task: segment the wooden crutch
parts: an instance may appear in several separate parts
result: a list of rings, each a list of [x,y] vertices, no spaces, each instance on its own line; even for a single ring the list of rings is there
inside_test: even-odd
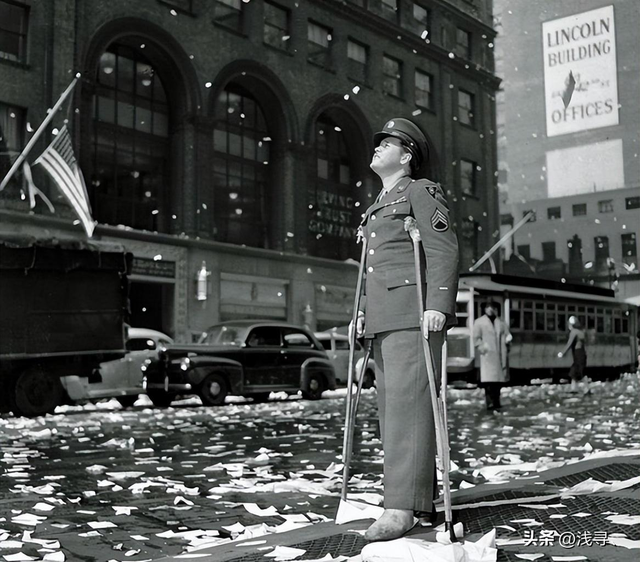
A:
[[[446,399],[446,390],[438,390],[429,339],[429,332],[424,325],[424,306],[422,286],[422,269],[420,261],[420,246],[421,236],[414,217],[406,217],[404,223],[405,229],[411,237],[413,244],[415,272],[421,331],[424,354],[430,388],[430,394],[436,433],[436,448],[442,474],[443,486],[443,493],[445,512],[445,530],[448,530],[451,542],[457,542],[453,526],[451,495],[449,479],[449,448],[448,433],[446,425],[446,406],[439,397]],[[446,357],[443,357],[442,371],[446,371]],[[443,356],[446,352],[446,341],[443,345]],[[443,384],[447,382],[445,377]]]
[[[357,323],[361,292],[364,273],[364,267],[366,259],[367,245],[367,238],[362,238],[362,248],[353,309],[351,328],[349,336],[348,376],[347,383],[347,395],[342,457],[343,463],[343,477],[341,495],[341,500],[346,501],[349,476],[349,470],[353,446],[353,441],[355,430],[355,420],[358,402],[367,361],[369,356],[370,346],[367,351],[358,383],[357,396],[354,409],[354,398],[352,389],[355,366],[355,346],[357,335]]]

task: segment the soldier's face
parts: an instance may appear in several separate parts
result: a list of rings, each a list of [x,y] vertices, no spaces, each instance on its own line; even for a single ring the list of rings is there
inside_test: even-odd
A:
[[[379,146],[375,149],[370,166],[376,173],[391,173],[403,167],[403,159],[407,154],[399,139],[392,137],[386,137],[381,142]]]

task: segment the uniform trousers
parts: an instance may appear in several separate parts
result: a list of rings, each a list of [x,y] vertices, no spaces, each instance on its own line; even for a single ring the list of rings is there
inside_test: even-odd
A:
[[[376,376],[380,429],[384,452],[384,506],[388,509],[406,509],[430,513],[437,490],[437,476],[435,468],[436,443],[434,422],[428,378],[422,344],[422,335],[419,328],[385,332],[374,335],[373,352],[376,365]],[[429,333],[437,385],[440,385],[442,360],[441,351],[445,331]]]

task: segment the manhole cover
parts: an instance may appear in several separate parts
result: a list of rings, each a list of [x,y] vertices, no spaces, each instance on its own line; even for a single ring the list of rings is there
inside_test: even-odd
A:
[[[353,556],[359,554],[367,543],[361,535],[354,533],[345,533],[323,537],[300,543],[285,545],[289,547],[307,550],[304,555],[296,558],[296,561],[311,560],[318,559],[330,554],[334,557],[341,555],[346,556]],[[228,562],[265,562],[271,559],[264,556],[271,551],[263,551],[259,553],[249,554],[238,558],[234,558]]]

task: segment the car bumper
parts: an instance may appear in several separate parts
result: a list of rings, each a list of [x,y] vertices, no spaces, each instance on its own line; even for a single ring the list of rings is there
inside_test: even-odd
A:
[[[143,378],[143,387],[147,392],[152,391],[163,391],[169,393],[176,393],[192,391],[193,387],[190,383],[182,382],[171,382],[167,376],[161,381],[156,380],[152,381]]]

